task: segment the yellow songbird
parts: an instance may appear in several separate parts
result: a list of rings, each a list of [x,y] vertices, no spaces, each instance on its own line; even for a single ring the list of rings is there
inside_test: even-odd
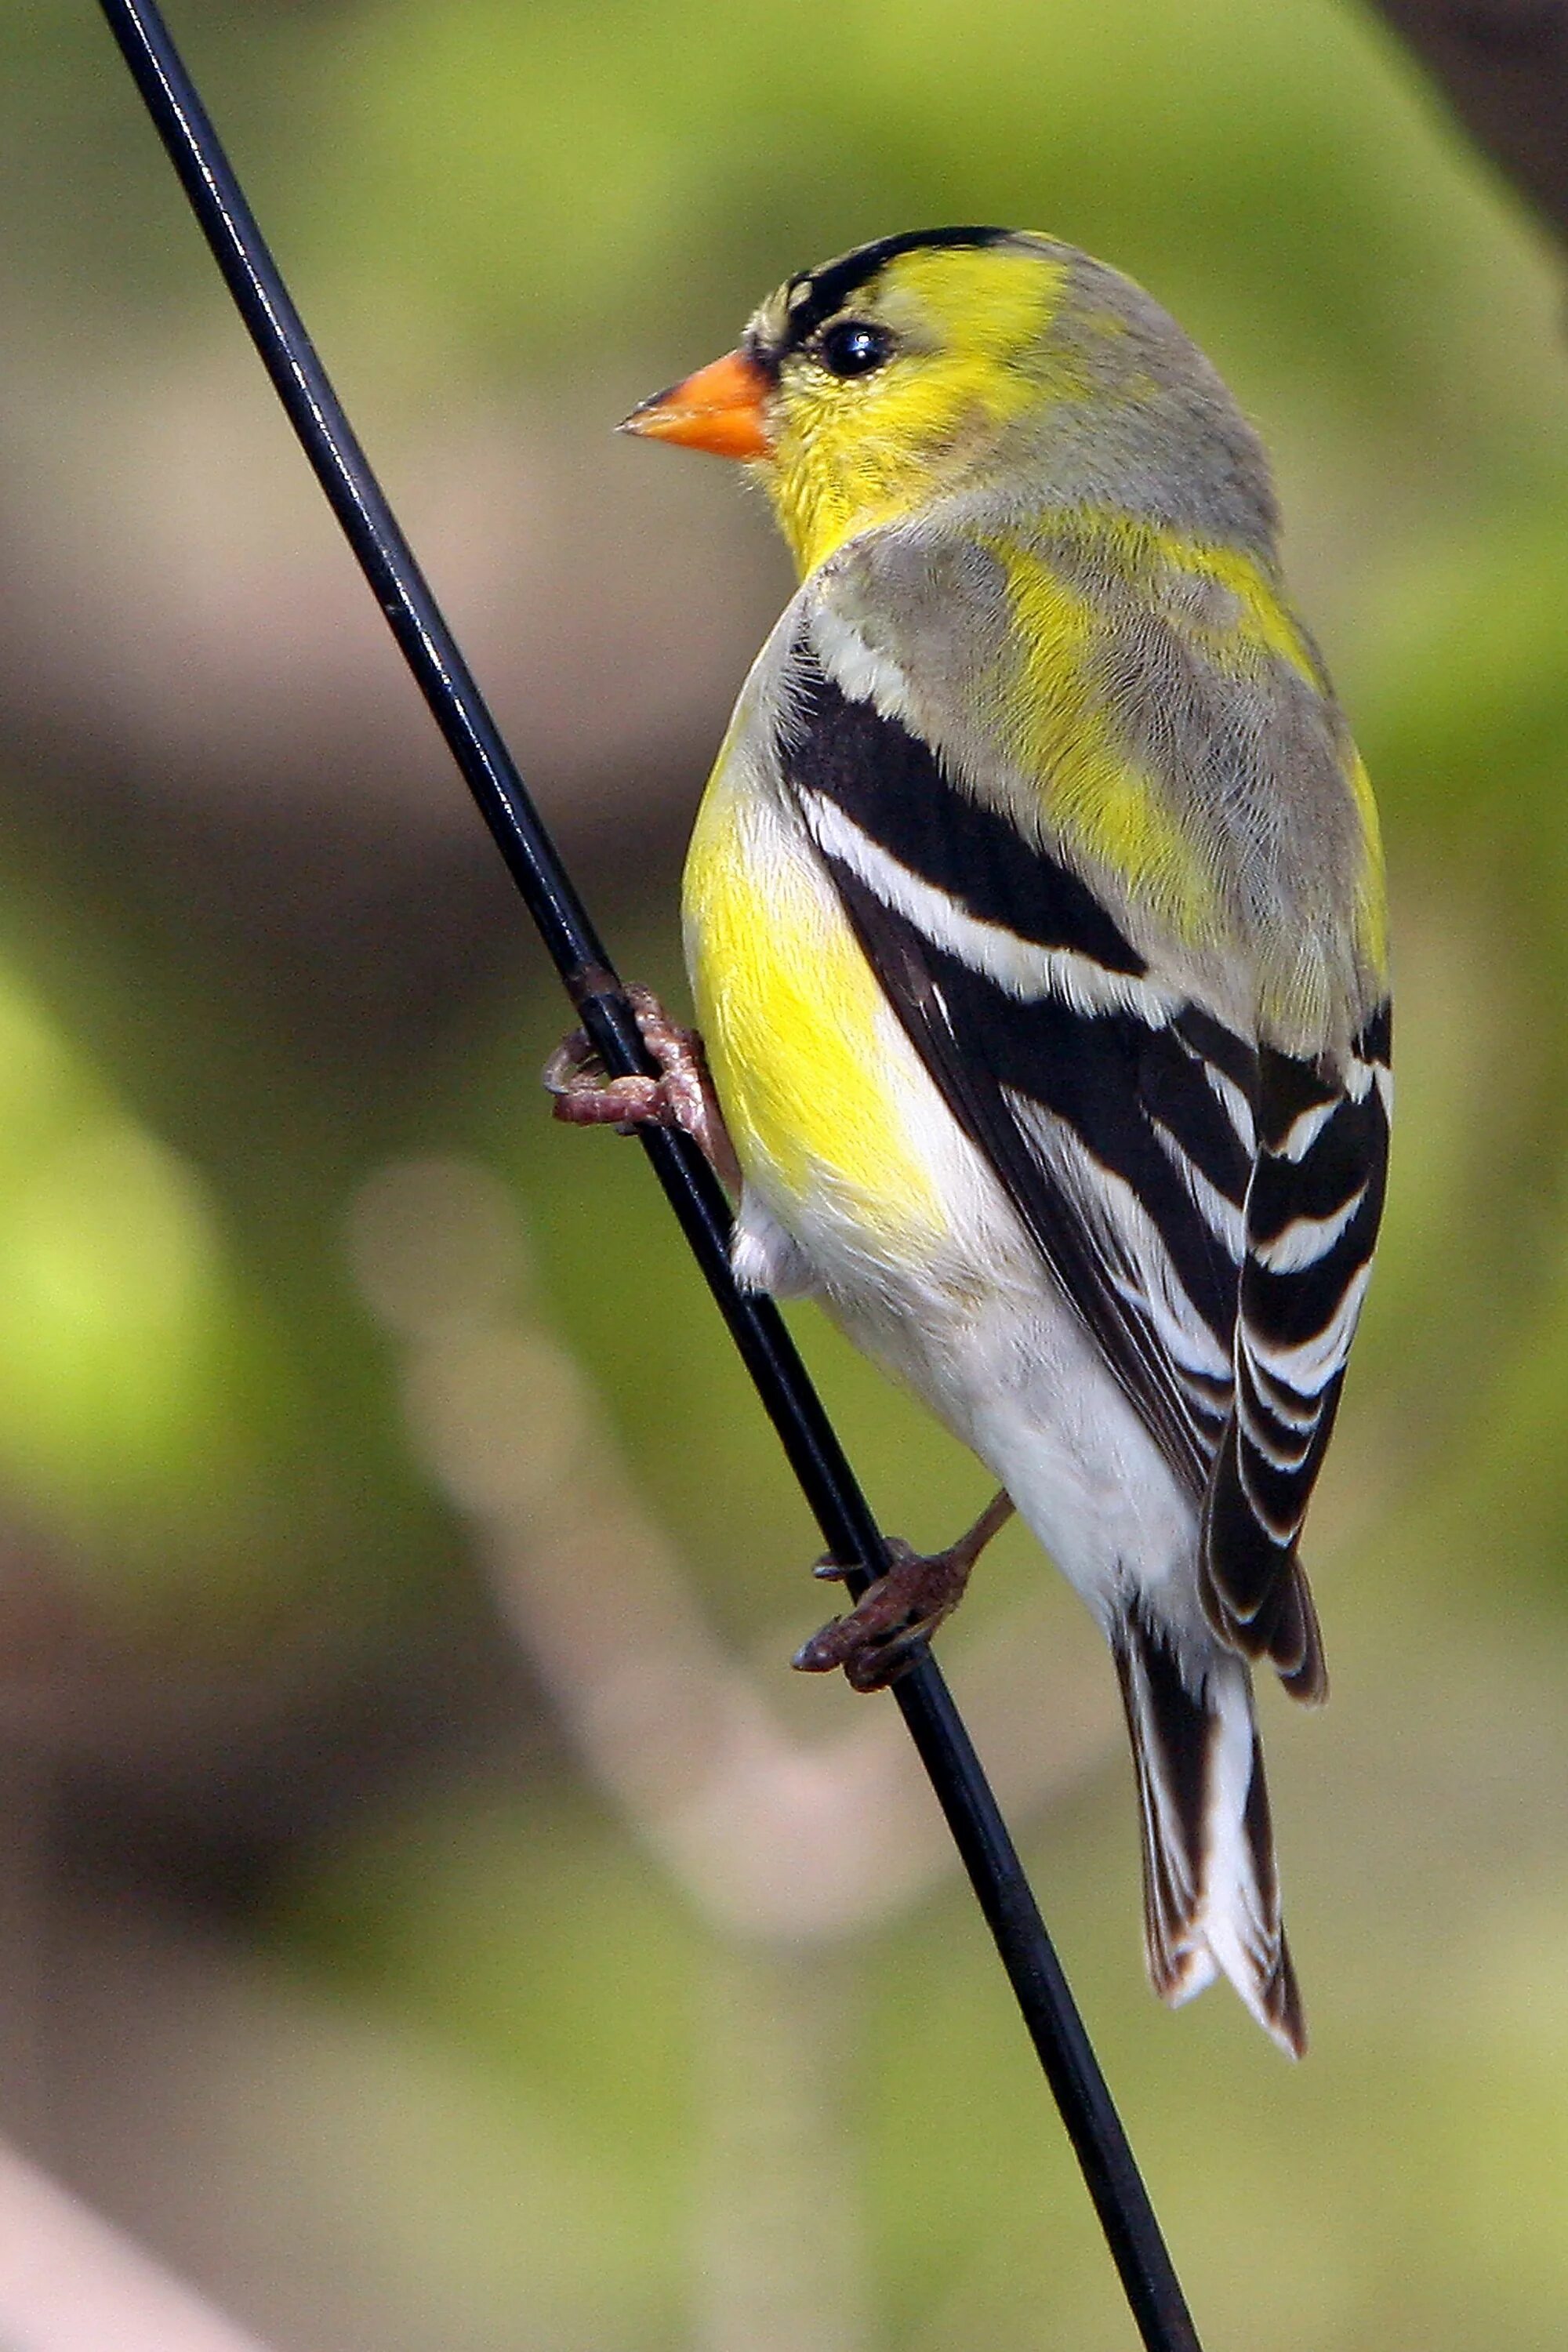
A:
[[[1005,1490],[970,1536],[933,1559],[910,1554],[796,1659],[870,1689],[892,1678],[956,1602],[981,1544],[1015,1506],[1097,1617],[1116,1659],[1137,1768],[1151,1976],[1173,2003],[1224,1972],[1284,2048],[1303,2047],[1302,2012],[1280,1915],[1249,1665],[1265,1662],[1300,1699],[1326,1692],[1317,1621],[1297,1547],[1371,1266],[1386,1164],[1390,1037],[1379,839],[1371,793],[1322,665],[1280,583],[1276,504],[1264,452],[1212,366],[1152,298],[1111,269],[1045,236],[973,226],[889,237],[793,278],[754,313],[739,349],[633,412],[626,430],[747,461],[766,487],[803,579],[745,684],[698,819],[686,874],[685,926],[702,1045],[638,999],[662,1078],[608,1082],[571,1040],[550,1074],[567,1118],[678,1121],[700,1137],[737,1193],[736,1276],[775,1295],[810,1295],[983,1458]]]

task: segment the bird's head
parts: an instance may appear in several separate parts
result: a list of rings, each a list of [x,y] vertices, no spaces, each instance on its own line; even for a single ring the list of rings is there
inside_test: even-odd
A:
[[[1212,370],[1167,314],[1126,278],[1045,236],[991,227],[959,227],[889,236],[790,279],[756,310],[737,349],[636,408],[622,429],[755,464],[803,572],[859,530],[915,516],[943,496],[971,488],[1037,504],[1048,494],[1088,495],[1154,478],[1166,439],[1193,476],[1195,441],[1214,443],[1218,474],[1259,471],[1251,488],[1268,527],[1269,502],[1255,445]]]

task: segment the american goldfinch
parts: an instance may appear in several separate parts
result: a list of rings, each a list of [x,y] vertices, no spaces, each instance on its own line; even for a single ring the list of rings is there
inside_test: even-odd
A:
[[[566,1118],[677,1120],[697,1133],[739,1192],[733,1261],[740,1280],[780,1296],[811,1295],[985,1462],[1004,1490],[969,1538],[929,1561],[899,1546],[890,1574],[800,1654],[806,1668],[844,1664],[860,1688],[890,1679],[955,1602],[976,1552],[1013,1505],[1090,1608],[1110,1645],[1126,1708],[1142,1816],[1148,1968],[1173,2004],[1223,1973],[1283,2048],[1302,2050],[1303,2015],[1281,1918],[1249,1666],[1267,1663],[1298,1699],[1323,1698],[1323,1654],[1297,1540],[1333,1419],[1381,1214],[1386,1159],[1390,1042],[1381,856],[1371,792],[1316,647],[1285,597],[1267,457],[1213,367],[1152,299],[1114,270],[1044,235],[968,226],[886,238],[791,279],[753,314],[739,348],[633,412],[627,431],[745,460],[767,490],[803,579],[745,683],[698,817],[684,880],[685,930],[702,1045],[638,1000],[662,1078],[606,1082],[571,1040],[552,1076]]]

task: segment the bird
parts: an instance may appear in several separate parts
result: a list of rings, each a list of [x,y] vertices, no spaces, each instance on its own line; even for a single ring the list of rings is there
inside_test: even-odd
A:
[[[1014,1508],[1088,1605],[1113,1655],[1136,1770],[1149,1976],[1173,2007],[1222,1975],[1287,2053],[1305,2049],[1303,2003],[1283,1925],[1251,1670],[1268,1667],[1299,1701],[1327,1696],[1323,1650],[1299,1539],[1336,1412],[1383,1210],[1392,1098],[1384,866],[1373,793],[1321,657],[1283,585],[1278,502],[1264,446],[1208,359],[1151,294],[1073,246],[1037,232],[967,226],[886,236],[793,277],[754,311],[736,349],[634,409],[624,431],[739,460],[761,478],[801,583],[745,680],[694,824],[682,891],[696,1031],[635,992],[657,1076],[609,1079],[579,1032],[546,1072],[558,1115],[575,1123],[665,1121],[697,1136],[736,1199],[732,1269],[742,1286],[819,1300],[847,1335],[973,1450],[1001,1489],[973,1529],[939,1555],[890,1546],[889,1571],[795,1660],[871,1690],[904,1673],[958,1601],[979,1551]]]

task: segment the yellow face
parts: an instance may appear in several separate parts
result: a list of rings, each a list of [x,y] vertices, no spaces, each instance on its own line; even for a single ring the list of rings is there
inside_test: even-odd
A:
[[[803,573],[816,566],[853,532],[912,512],[954,486],[1011,419],[1040,404],[1090,395],[1092,373],[1070,341],[1051,331],[1067,305],[1072,257],[1044,236],[994,228],[959,228],[889,237],[792,279],[754,313],[740,348],[641,404],[622,425],[625,431],[755,464]],[[1092,322],[1101,338],[1124,331],[1109,313]]]
[[[802,572],[816,566],[851,533],[917,508],[995,435],[998,427],[1048,393],[1040,348],[1062,291],[1066,267],[1041,247],[999,242],[983,245],[924,245],[896,253],[836,301],[835,268],[782,289],[752,319],[744,348],[773,375],[766,409],[769,447],[756,461]]]

